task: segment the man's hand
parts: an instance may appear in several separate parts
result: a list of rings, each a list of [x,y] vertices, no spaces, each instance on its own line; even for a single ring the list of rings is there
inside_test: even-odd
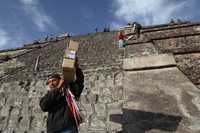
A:
[[[64,85],[64,78],[62,76],[61,79],[60,78],[59,83],[57,87],[58,89],[62,89],[62,88]]]
[[[79,68],[78,56],[77,58],[76,56],[75,63],[75,68]]]

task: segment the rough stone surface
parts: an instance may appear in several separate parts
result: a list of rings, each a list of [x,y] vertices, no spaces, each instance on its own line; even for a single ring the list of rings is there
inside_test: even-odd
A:
[[[175,58],[178,66],[183,73],[195,84],[199,85],[200,83],[200,53],[190,53],[192,54],[176,55],[175,54]]]
[[[155,45],[154,47],[153,43],[149,43],[151,42],[147,43],[142,43],[134,45],[127,45],[125,48],[125,56],[126,58],[137,57],[151,55],[158,54],[158,50],[157,52]]]
[[[72,37],[72,39],[80,42],[80,47],[78,52],[79,62],[85,77],[85,86],[80,100],[85,118],[83,123],[80,126],[80,133],[114,133],[118,132],[131,133],[169,133],[173,132],[178,133],[200,133],[200,92],[199,88],[200,81],[199,72],[200,68],[199,59],[199,38],[200,28],[199,24],[178,24],[173,26],[151,27],[143,29],[140,38],[136,40],[130,40],[124,49],[118,49],[115,36],[116,32],[96,33],[92,33],[82,36]],[[47,89],[45,82],[48,74],[53,73],[62,73],[61,66],[65,47],[69,39],[67,38],[63,40],[51,42],[37,46],[37,44],[33,44],[34,49],[22,54],[15,58],[0,63],[0,132],[5,133],[46,133],[46,127],[47,113],[43,113],[39,106],[39,99],[46,93]],[[169,53],[173,54],[177,63],[176,66],[165,68],[153,69],[134,71],[124,71],[122,68],[122,63],[125,58],[139,58],[142,56],[153,56],[158,57],[164,53]],[[40,56],[38,70],[34,72],[34,67],[38,56]]]
[[[153,68],[157,68],[167,66],[177,65],[176,64],[175,60],[172,54],[161,54],[159,55],[153,55],[137,57],[129,58],[125,58],[123,62],[123,69],[126,70],[135,70],[142,69]]]
[[[131,115],[135,114],[132,119],[128,114],[127,118],[131,120],[126,120],[131,122],[138,128],[145,131],[150,129],[144,125],[146,124],[155,128],[154,126],[157,126],[158,123],[168,128],[162,130],[167,131],[175,131],[180,132],[174,128],[183,125],[187,125],[188,128],[194,132],[196,132],[200,130],[197,126],[200,121],[199,116],[200,105],[197,99],[199,99],[200,90],[199,90],[186,78],[184,74],[175,67],[171,67],[173,68],[168,68],[156,70],[150,70],[134,72],[126,72],[124,81],[125,87],[125,94],[127,98],[128,102],[124,104],[124,108],[126,113]],[[153,112],[156,114],[152,114],[152,118],[148,114]],[[164,118],[168,118],[165,120],[168,121],[166,124]],[[140,116],[140,113],[142,118],[136,118]],[[145,117],[142,117],[142,113],[145,116]],[[142,125],[137,125],[137,123],[140,124]],[[170,127],[170,123],[172,124]],[[148,115],[150,118],[147,117]]]

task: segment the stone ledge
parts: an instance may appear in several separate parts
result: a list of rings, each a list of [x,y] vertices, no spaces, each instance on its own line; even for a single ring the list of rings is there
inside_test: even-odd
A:
[[[160,68],[164,67],[175,66],[176,64],[174,57],[172,54],[161,54],[159,55],[154,55],[138,57],[131,58],[127,58],[123,60],[123,66],[122,66],[124,70],[139,70],[151,68],[153,69],[154,68]]]

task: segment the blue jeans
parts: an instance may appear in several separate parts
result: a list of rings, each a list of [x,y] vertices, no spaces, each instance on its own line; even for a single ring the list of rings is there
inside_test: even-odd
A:
[[[66,129],[65,129],[59,133],[78,133],[78,131],[76,127],[71,127]]]
[[[118,43],[118,48],[123,48],[124,44],[124,40],[119,40]]]

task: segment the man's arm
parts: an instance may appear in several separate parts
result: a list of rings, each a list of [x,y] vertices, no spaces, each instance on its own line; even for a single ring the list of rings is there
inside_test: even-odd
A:
[[[73,93],[77,100],[78,100],[81,94],[84,87],[84,76],[82,71],[78,66],[76,69],[76,78],[75,82],[71,83],[70,85],[70,89],[72,93]]]
[[[55,101],[59,101],[58,100],[61,95],[59,94],[61,93],[59,89],[53,89],[55,90],[48,91],[46,95],[45,93],[45,96],[42,97],[40,101],[40,106],[42,110],[42,111],[46,112],[50,111],[53,107],[53,105],[57,102]]]

